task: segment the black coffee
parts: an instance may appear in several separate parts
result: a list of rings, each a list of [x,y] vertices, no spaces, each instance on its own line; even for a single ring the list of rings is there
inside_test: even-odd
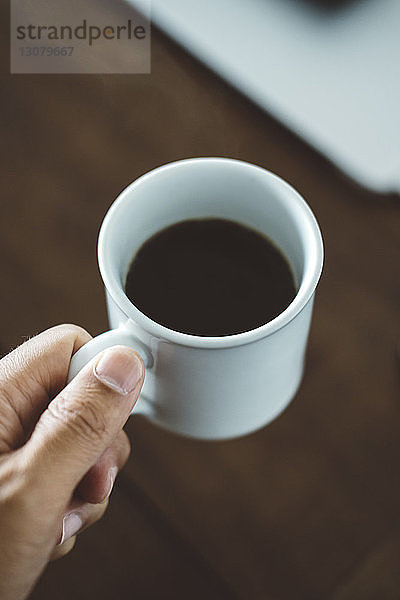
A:
[[[133,258],[126,280],[126,294],[134,305],[156,322],[176,331],[203,336],[223,336],[248,331],[266,323],[278,315],[289,305],[296,295],[296,289],[292,273],[287,261],[278,249],[264,236],[251,229],[227,220],[203,219],[182,221],[155,234],[144,243]]]

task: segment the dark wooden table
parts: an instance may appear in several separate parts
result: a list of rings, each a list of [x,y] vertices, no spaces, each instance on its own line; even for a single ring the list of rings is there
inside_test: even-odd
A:
[[[400,489],[399,474],[400,443],[399,366],[395,350],[400,339],[399,316],[400,199],[395,197],[380,197],[363,190],[344,178],[333,166],[155,30],[153,34],[151,75],[113,76],[12,76],[8,74],[8,13],[2,3],[1,172],[0,269],[2,283],[0,345],[4,353],[27,337],[58,322],[76,322],[95,334],[107,328],[102,286],[96,263],[96,237],[102,219],[113,199],[128,183],[153,167],[182,157],[214,155],[236,157],[264,166],[285,178],[308,200],[320,223],[326,247],[326,262],[316,301],[304,383],[290,407],[272,424],[252,436],[223,443],[201,443],[170,435],[139,418],[131,420],[126,428],[133,444],[133,455],[118,481],[106,518],[80,537],[72,555],[50,566],[31,597],[35,600],[105,600],[111,598],[163,599],[324,600],[400,599]]]

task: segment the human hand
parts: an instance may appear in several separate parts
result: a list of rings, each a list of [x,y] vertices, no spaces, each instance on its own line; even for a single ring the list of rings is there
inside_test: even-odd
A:
[[[73,547],[77,533],[99,519],[104,513],[116,474],[128,458],[130,447],[128,439],[122,429],[138,397],[144,378],[144,363],[133,350],[122,346],[111,348],[103,352],[92,361],[65,387],[71,356],[76,350],[91,338],[87,332],[75,325],[63,325],[52,328],[29,340],[0,361],[0,600],[22,600],[26,598],[49,560],[64,555]]]

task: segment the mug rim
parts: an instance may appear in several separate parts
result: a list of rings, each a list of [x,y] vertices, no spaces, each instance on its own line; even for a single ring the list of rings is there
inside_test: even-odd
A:
[[[269,336],[286,326],[301,312],[313,295],[321,275],[324,257],[322,236],[316,219],[310,207],[298,192],[289,184],[279,176],[260,166],[237,159],[218,157],[197,157],[183,159],[165,164],[155,168],[139,177],[126,187],[117,197],[106,213],[99,232],[98,243],[98,264],[104,285],[110,296],[127,317],[151,335],[160,339],[181,345],[199,348],[214,348],[218,349],[247,344]],[[273,319],[258,327],[248,331],[224,336],[199,336],[173,330],[158,323],[143,313],[132,303],[108,266],[109,261],[106,250],[106,241],[116,215],[130,200],[132,192],[149,179],[154,178],[159,172],[192,165],[192,163],[207,162],[215,164],[234,164],[241,168],[255,170],[276,183],[288,194],[301,210],[304,218],[310,228],[312,235],[312,247],[305,262],[307,266],[295,297],[286,309]]]

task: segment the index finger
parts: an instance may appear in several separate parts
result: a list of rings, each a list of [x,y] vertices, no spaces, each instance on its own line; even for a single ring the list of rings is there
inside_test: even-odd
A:
[[[13,449],[27,438],[37,420],[50,401],[65,385],[72,355],[83,345],[91,339],[90,334],[82,328],[71,324],[65,324],[53,327],[28,340],[0,360],[0,452]]]

